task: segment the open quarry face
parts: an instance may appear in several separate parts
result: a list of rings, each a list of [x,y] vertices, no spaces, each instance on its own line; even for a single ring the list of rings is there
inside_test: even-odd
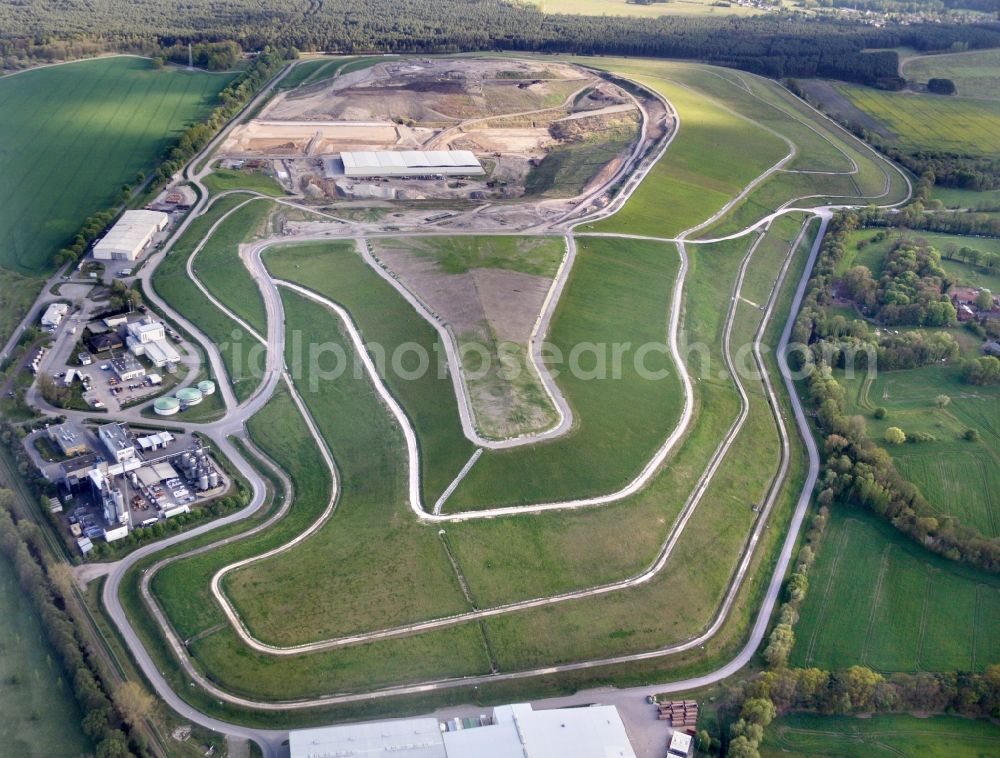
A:
[[[279,94],[258,117],[235,129],[222,144],[220,154],[232,159],[271,159],[292,191],[317,200],[461,200],[479,202],[502,199],[553,199],[578,197],[609,178],[627,160],[640,136],[641,113],[635,98],[615,84],[581,68],[557,62],[442,58],[394,60]],[[471,150],[487,171],[483,177],[393,178],[346,178],[339,155],[341,151],[399,151],[404,150]]]

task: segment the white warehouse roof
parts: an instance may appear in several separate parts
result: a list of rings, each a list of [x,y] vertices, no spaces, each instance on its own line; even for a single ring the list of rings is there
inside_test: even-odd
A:
[[[472,152],[465,150],[427,151],[406,150],[402,151],[369,151],[341,152],[346,177],[385,176],[454,175],[480,175],[486,173]]]
[[[431,718],[410,719],[353,724],[291,731],[289,735],[290,758],[327,758],[331,756],[351,756],[358,758],[398,755],[407,758],[446,758],[441,732],[437,719]]]
[[[100,260],[135,260],[156,232],[165,228],[169,220],[168,215],[162,212],[145,210],[130,210],[125,212],[118,221],[94,247],[94,258]]]

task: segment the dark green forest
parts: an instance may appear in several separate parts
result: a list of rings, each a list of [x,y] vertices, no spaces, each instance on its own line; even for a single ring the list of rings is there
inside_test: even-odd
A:
[[[151,0],[61,0],[0,1],[0,50],[7,68],[19,68],[32,62],[77,57],[105,50],[126,50],[151,54],[179,43],[233,40],[245,50],[260,50],[267,44],[301,51],[427,53],[500,50],[696,59],[774,77],[824,76],[883,86],[898,85],[896,52],[865,53],[865,49],[907,46],[921,51],[1000,46],[1000,23],[956,25],[931,24],[877,28],[844,21],[809,19],[794,15],[679,17],[651,19],[546,15],[533,6],[503,0],[234,0],[224,3],[196,0],[174,4]]]

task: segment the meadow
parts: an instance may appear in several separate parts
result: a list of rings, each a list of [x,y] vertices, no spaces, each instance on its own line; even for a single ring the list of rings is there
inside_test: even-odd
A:
[[[546,337],[565,357],[556,380],[574,411],[575,427],[562,438],[529,448],[485,451],[445,504],[446,511],[545,501],[610,492],[624,485],[648,460],[676,422],[683,399],[676,370],[662,349],[651,352],[644,363],[650,372],[666,371],[661,379],[649,382],[637,368],[632,354],[626,354],[619,374],[590,375],[597,367],[588,353],[579,358],[580,372],[569,372],[567,359],[577,344],[665,344],[669,302],[679,263],[673,247],[657,243],[602,239],[580,240],[577,258]],[[347,307],[370,343],[378,344],[391,356],[398,345],[411,342],[425,346],[431,356],[439,338],[428,323],[413,318],[410,305],[374,272],[347,246],[316,245],[288,247],[265,258],[274,275],[307,285]],[[421,445],[425,503],[429,508],[471,455],[474,448],[461,431],[451,378],[432,370],[413,380],[389,370],[384,378],[413,422]]]
[[[31,603],[22,593],[14,568],[6,558],[0,557],[0,674],[0,736],[5,754],[23,756],[71,756],[89,753],[92,747],[80,729],[80,721],[83,715],[62,670],[51,649],[46,646],[42,629]]]
[[[925,86],[929,78],[949,78],[955,83],[958,96],[977,99],[1000,100],[1000,50],[990,49],[953,54],[917,56],[901,60],[901,73],[909,80]]]
[[[880,91],[855,85],[839,84],[835,87],[858,108],[876,119],[895,135],[896,140],[904,149],[948,151],[977,155],[994,155],[1000,152],[1000,103],[936,95]]]
[[[213,172],[205,177],[202,182],[212,195],[231,190],[248,190],[271,196],[282,196],[286,194],[284,190],[274,178],[263,173],[216,168]]]
[[[959,367],[950,365],[925,367],[906,371],[879,372],[870,382],[860,371],[854,377],[840,377],[846,391],[847,413],[864,415],[872,439],[881,440],[889,426],[897,426],[909,434],[923,432],[935,436],[933,441],[886,446],[901,473],[920,489],[933,507],[943,516],[952,516],[990,536],[1000,535],[1000,501],[996,498],[1000,483],[1000,388],[971,386],[964,382]],[[979,431],[979,440],[974,442],[961,438],[969,427]],[[888,410],[885,419],[875,419],[872,414],[877,406]],[[936,397],[944,394],[951,399],[945,407],[938,407]]]
[[[792,665],[838,669],[861,663],[882,672],[970,670],[980,671],[1000,659],[1000,630],[994,622],[1000,612],[1000,578],[978,572],[927,552],[878,518],[865,512],[835,505],[811,575],[811,583],[796,631],[796,642],[791,659]]]
[[[257,342],[244,333],[237,323],[214,306],[187,275],[186,264],[189,257],[214,223],[249,199],[247,195],[235,194],[217,199],[208,211],[193,221],[155,271],[152,281],[153,288],[164,300],[198,327],[218,346],[237,344],[241,346],[240,359],[236,350],[221,349],[223,362],[237,398],[244,399],[252,394],[260,379],[244,357]],[[261,332],[266,331],[266,320],[262,298],[249,273],[238,259],[237,245],[253,237],[272,208],[269,201],[255,200],[236,211],[219,226],[196,258],[194,268],[220,301]]]
[[[0,124],[0,172],[5,178],[0,191],[0,343],[6,339],[35,298],[45,276],[52,272],[53,255],[73,237],[88,216],[117,202],[123,184],[135,184],[138,172],[149,173],[159,156],[187,125],[206,116],[215,105],[216,94],[231,80],[230,76],[169,68],[157,71],[146,58],[110,57],[38,69],[0,78],[0,111],[5,114]]]
[[[808,756],[836,756],[840,758],[857,758],[905,756],[915,758],[981,758],[991,753],[1000,740],[1000,726],[985,720],[972,720],[954,716],[917,717],[909,715],[879,715],[869,718],[791,714],[776,719],[767,729],[760,751],[764,758],[796,758]]]

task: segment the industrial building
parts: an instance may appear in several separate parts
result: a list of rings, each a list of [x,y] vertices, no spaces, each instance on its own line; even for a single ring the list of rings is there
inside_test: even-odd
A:
[[[67,422],[50,426],[47,431],[49,439],[56,444],[64,457],[74,457],[89,452],[89,448],[82,428],[72,422]]]
[[[64,303],[52,303],[46,309],[41,317],[41,325],[46,328],[51,329],[55,329],[60,324],[67,314],[69,310],[68,304]]]
[[[529,703],[495,707],[493,718],[455,719],[441,724],[435,718],[419,718],[290,731],[290,758],[316,758],[339,755],[349,755],[358,757],[397,754],[420,758],[636,758],[623,724],[615,706],[596,706],[535,711]]]
[[[146,370],[132,354],[128,353],[123,354],[110,360],[110,365],[118,377],[122,382],[141,378],[145,376]]]
[[[110,423],[98,427],[98,434],[113,460],[118,463],[134,458],[136,453],[135,447],[125,423]]]
[[[129,323],[126,328],[127,332],[126,343],[134,356],[144,356],[158,368],[175,366],[180,360],[180,355],[174,346],[167,341],[165,334],[165,325],[147,316],[137,321]]]
[[[472,152],[465,150],[431,151],[403,150],[405,151],[373,151],[341,152],[340,156],[343,163],[345,176],[362,178],[369,177],[411,177],[458,176],[478,176],[486,174],[483,168]]]
[[[165,229],[169,221],[169,215],[158,211],[140,210],[130,210],[125,212],[115,225],[109,230],[105,236],[94,245],[93,256],[97,260],[136,261],[157,232]]]

